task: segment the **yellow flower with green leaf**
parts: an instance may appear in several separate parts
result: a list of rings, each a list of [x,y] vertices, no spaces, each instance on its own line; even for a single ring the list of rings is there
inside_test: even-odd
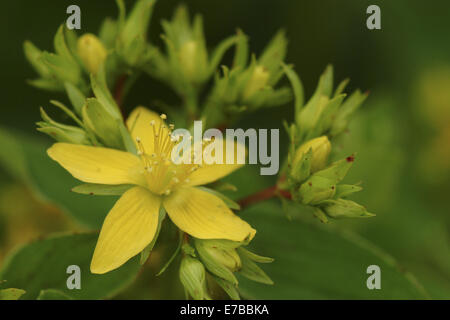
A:
[[[243,164],[176,164],[169,158],[176,143],[172,138],[171,126],[166,126],[160,116],[142,107],[137,107],[127,120],[127,125],[139,151],[137,156],[132,153],[109,148],[61,143],[54,144],[48,151],[49,156],[56,161],[76,178],[86,183],[110,185],[133,185],[120,198],[105,218],[91,263],[91,273],[103,274],[119,267],[131,258],[141,252],[153,239],[157,232],[160,206],[163,206],[171,220],[183,231],[198,239],[226,239],[234,241],[252,240],[256,232],[250,225],[235,215],[219,197],[197,187],[215,181],[240,168]],[[237,144],[237,148],[244,147]]]

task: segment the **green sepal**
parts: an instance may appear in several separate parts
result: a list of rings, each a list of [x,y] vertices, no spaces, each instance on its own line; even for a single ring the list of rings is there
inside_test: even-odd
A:
[[[25,41],[23,45],[24,49],[25,56],[37,73],[43,78],[47,78],[51,76],[51,73],[49,69],[46,64],[41,60],[43,52],[36,47],[33,43],[29,41]]]
[[[360,191],[363,189],[361,186],[355,185],[342,184],[336,186],[336,192],[334,197],[335,199],[347,197],[347,196]]]
[[[335,219],[344,218],[363,218],[372,217],[376,214],[369,213],[364,206],[360,205],[354,201],[343,199],[338,199],[336,200],[327,200],[322,203],[321,206],[325,213],[329,216]]]
[[[228,281],[233,284],[237,286],[238,281],[231,270],[226,266],[222,263],[234,258],[227,253],[232,250],[233,250],[240,245],[239,242],[235,242],[226,240],[209,240],[195,239],[195,247],[198,253],[201,260],[210,273]],[[213,256],[209,250],[217,250],[218,254]],[[216,260],[218,255],[220,255],[221,259],[220,261]]]
[[[287,65],[283,63],[282,66],[286,75],[290,82],[294,93],[295,101],[295,114],[298,114],[301,110],[303,106],[304,100],[304,91],[302,83],[298,75],[293,69],[292,67]]]
[[[92,89],[95,96],[108,112],[114,119],[122,119],[122,116],[120,112],[119,107],[116,103],[109,90],[106,80],[106,76],[104,67],[102,66],[96,75],[91,74],[90,78],[91,82]]]
[[[236,249],[237,250],[240,256],[245,256],[251,260],[258,263],[271,263],[275,260],[273,258],[261,256],[254,253],[244,248],[240,247]]]
[[[109,147],[123,150],[124,146],[121,132],[116,120],[109,112],[101,102],[95,98],[88,98],[82,110],[82,113],[84,124],[87,130],[93,132],[100,142]]]
[[[206,287],[206,272],[205,268],[202,263],[198,260],[188,255],[183,258],[180,265],[179,274],[180,280],[184,287],[192,298],[196,300],[210,299]]]
[[[232,283],[219,277],[212,275],[217,284],[223,289],[232,300],[241,300],[240,297],[239,293],[236,286]]]
[[[64,85],[67,95],[74,109],[77,113],[77,114],[81,115],[82,109],[85,103],[86,97],[78,88],[71,83],[69,82],[65,82]]]
[[[239,251],[240,256],[242,263],[242,268],[237,272],[241,275],[251,280],[261,283],[271,285],[275,284],[273,282],[267,274],[250,259],[247,255],[243,254]]]
[[[157,229],[155,235],[153,239],[146,247],[141,253],[140,258],[140,264],[143,265],[148,260],[149,256],[155,245],[160,233],[161,227],[166,215],[166,211],[162,205],[159,210],[158,220],[158,224]]]
[[[116,185],[94,184],[85,184],[79,185],[71,189],[71,191],[82,194],[91,195],[115,196],[120,196],[134,186],[129,184]]]
[[[299,162],[295,163],[292,164],[291,177],[297,182],[302,182],[310,176],[311,171],[312,149],[311,147],[307,152],[303,154],[301,159]]]

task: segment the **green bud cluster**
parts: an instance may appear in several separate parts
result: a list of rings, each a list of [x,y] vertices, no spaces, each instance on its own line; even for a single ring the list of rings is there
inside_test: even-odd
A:
[[[292,93],[291,89],[287,87],[275,88],[278,83],[284,74],[282,63],[285,57],[287,49],[287,40],[284,32],[280,31],[276,34],[263,51],[261,55],[257,58],[253,54],[249,62],[249,56],[248,37],[239,29],[236,36],[236,44],[234,57],[232,67],[222,66],[222,72],[216,74],[213,88],[208,96],[203,113],[203,118],[212,119],[211,122],[220,123],[226,118],[237,118],[240,113],[251,111],[261,108],[268,107],[274,107],[285,104],[292,100]]]
[[[121,113],[106,84],[105,76],[102,67],[96,76],[91,75],[91,84],[95,97],[88,98],[76,87],[70,83],[65,82],[65,89],[73,107],[71,109],[60,102],[56,101],[50,102],[64,112],[76,125],[69,125],[58,122],[54,120],[41,108],[41,115],[43,120],[37,123],[39,131],[43,132],[49,135],[59,142],[65,142],[77,144],[104,146],[129,151],[135,153],[136,151],[130,135],[124,124]]]
[[[333,67],[329,65],[321,76],[317,87],[314,93],[308,102],[304,105],[303,88],[300,79],[291,67],[285,65],[284,68],[293,88],[295,97],[295,122],[289,126],[286,126],[292,141],[297,146],[314,138],[325,135],[331,139],[336,137],[343,133],[347,128],[351,116],[362,104],[368,95],[357,90],[348,97],[343,91],[350,80],[347,79],[343,81],[333,90]]]
[[[265,107],[279,106],[292,100],[292,90],[288,87],[275,88],[285,73],[283,63],[287,49],[287,40],[283,30],[277,33],[258,57],[250,54],[248,38],[241,30],[221,42],[209,52],[203,29],[203,18],[197,14],[192,20],[186,7],[179,6],[171,20],[162,20],[164,50],[147,40],[147,33],[156,0],[137,0],[127,15],[124,0],[116,0],[119,12],[117,18],[105,18],[97,35],[89,33],[78,36],[76,32],[63,25],[57,31],[54,41],[55,53],[41,51],[27,40],[24,45],[25,55],[40,77],[29,82],[36,87],[56,91],[65,91],[74,108],[61,108],[74,120],[76,125],[59,124],[42,111],[43,121],[39,123],[39,130],[52,136],[58,141],[85,144],[101,145],[121,149],[128,148],[129,142],[118,122],[122,121],[117,105],[112,102],[90,100],[90,94],[94,91],[95,99],[100,100],[95,90],[94,78],[104,82],[105,91],[114,89],[118,104],[139,75],[144,72],[166,84],[174,90],[180,98],[183,108],[163,105],[167,114],[175,119],[201,118],[207,127],[221,126],[236,121],[243,113]],[[225,53],[234,47],[235,51],[232,66],[220,65]],[[121,87],[121,93],[117,99],[117,87]],[[183,114],[174,114],[173,110],[179,110]],[[211,87],[208,93],[203,92],[207,87]]]
[[[194,248],[189,245],[189,250],[185,249],[185,252],[180,269],[180,279],[189,295],[195,299],[209,299],[214,288],[218,286],[231,298],[235,300],[240,299],[238,288],[238,280],[235,273],[254,281],[266,284],[274,284],[268,276],[256,263],[271,263],[273,259],[257,255],[243,248],[246,243],[236,242],[225,240],[215,240],[194,239]]]
[[[359,91],[354,92],[347,100],[343,92],[349,80],[342,81],[333,92],[333,68],[329,65],[320,78],[319,83],[311,99],[304,106],[302,84],[296,73],[289,66],[283,65],[287,75],[291,82],[295,97],[295,122],[290,125],[285,123],[291,142],[286,168],[282,173],[283,178],[278,188],[288,190],[294,201],[312,207],[315,214],[321,221],[327,222],[329,218],[345,218],[368,217],[374,216],[362,206],[352,201],[343,198],[362,189],[356,185],[340,184],[351,167],[355,158],[353,155],[341,160],[328,164],[332,146],[330,140],[334,139],[346,130],[351,114],[360,106],[367,96]]]

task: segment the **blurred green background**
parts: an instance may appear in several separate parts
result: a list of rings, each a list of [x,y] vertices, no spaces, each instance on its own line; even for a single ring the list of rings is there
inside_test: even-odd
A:
[[[403,270],[411,272],[432,298],[450,298],[450,207],[448,203],[450,188],[450,12],[450,2],[436,0],[432,2],[399,0],[395,1],[331,0],[231,0],[223,1],[192,0],[184,2],[192,13],[203,13],[206,37],[211,47],[240,27],[250,38],[250,46],[255,53],[259,53],[271,37],[280,27],[285,29],[289,38],[288,63],[292,63],[302,79],[307,97],[312,94],[320,74],[328,63],[334,64],[336,82],[348,77],[351,81],[347,92],[357,88],[370,91],[369,98],[352,121],[349,132],[334,148],[336,158],[356,151],[357,160],[347,180],[353,182],[361,181],[365,189],[354,198],[378,215],[374,219],[336,222],[328,228],[356,232],[396,259]],[[114,1],[32,1],[18,0],[4,2],[0,14],[1,60],[1,104],[0,131],[31,135],[25,155],[16,150],[16,145],[1,140],[0,181],[0,262],[14,247],[51,232],[86,229],[62,213],[59,206],[32,191],[37,188],[59,196],[57,203],[66,208],[73,199],[63,200],[68,190],[52,190],[50,171],[38,164],[31,165],[32,177],[40,176],[41,185],[32,187],[12,169],[19,162],[42,158],[42,143],[50,143],[34,129],[39,117],[39,106],[48,106],[50,99],[67,101],[63,95],[40,91],[26,84],[26,79],[34,79],[35,73],[25,60],[22,47],[24,40],[30,40],[41,49],[52,50],[53,36],[57,28],[66,18],[66,6],[77,3],[82,11],[82,32],[97,32],[103,17],[118,15]],[[141,77],[124,104],[129,112],[136,104],[151,106],[154,100],[172,101],[174,94],[164,86],[147,77]],[[311,291],[304,289],[310,284],[301,282],[283,291],[270,291],[263,298],[364,298],[359,291],[344,296],[320,286]],[[294,108],[291,104],[276,109],[262,110],[242,121],[242,127],[282,128],[281,121],[292,117]],[[144,281],[121,294],[120,298],[140,298],[177,297],[176,293],[152,278],[150,273],[141,276]],[[161,18],[170,18],[179,1],[159,0],[156,5],[150,28],[150,40],[160,44]],[[366,25],[366,9],[372,3],[381,7],[381,30],[367,30]],[[342,255],[324,261],[322,275],[329,274],[333,268],[344,268],[343,259],[352,259],[352,255],[346,256],[342,248]],[[239,196],[270,184],[272,179],[259,177],[261,183],[245,188]],[[94,200],[80,199],[79,210],[96,209]],[[345,293],[345,273],[333,278]],[[302,247],[292,247],[289,255],[303,257]],[[145,289],[151,286],[146,282],[154,282],[154,291],[148,293]],[[276,267],[267,266],[267,273],[277,273]],[[272,251],[262,248],[262,254],[276,256]],[[286,136],[282,136],[282,150],[286,150]],[[106,212],[102,212],[92,219],[100,221]],[[365,267],[360,265],[361,277],[365,279]],[[306,279],[308,274],[298,268],[290,272],[301,272]],[[333,253],[311,247],[324,255]],[[323,240],[318,246],[334,245]],[[386,297],[409,298],[401,294]],[[249,213],[249,220],[258,213]],[[250,284],[247,296],[252,297]],[[324,265],[327,261],[338,265]],[[83,212],[92,216],[94,212]],[[258,246],[258,236],[254,242]]]

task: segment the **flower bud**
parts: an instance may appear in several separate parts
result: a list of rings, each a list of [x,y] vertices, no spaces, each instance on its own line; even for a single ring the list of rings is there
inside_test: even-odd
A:
[[[327,215],[333,218],[353,218],[366,217],[370,217],[374,216],[374,214],[367,212],[366,208],[353,201],[349,200],[341,199],[335,200],[327,200],[323,209]]]
[[[247,84],[244,91],[243,98],[245,100],[250,98],[257,92],[261,90],[267,85],[270,75],[268,71],[265,67],[259,65],[254,68],[254,69],[250,79]]]
[[[99,39],[95,35],[87,33],[89,34],[85,34],[78,39],[77,46],[78,55],[79,55],[87,70],[92,74],[96,74],[101,66],[105,60],[107,55],[107,51]]]
[[[298,192],[300,197],[303,204],[311,205],[315,205],[334,196],[336,187],[334,183],[331,179],[317,175],[312,175],[307,181],[302,184]]]
[[[179,57],[180,63],[184,73],[188,78],[192,78],[195,72],[196,63],[195,62],[195,58],[197,49],[197,45],[195,41],[191,40],[186,42],[182,45],[180,50],[179,53]]]
[[[310,140],[300,146],[297,150],[295,154],[292,166],[295,167],[297,166],[305,153],[312,149],[311,169],[311,174],[325,167],[331,150],[331,144],[327,137],[328,136],[322,136],[317,138]]]
[[[237,280],[234,276],[233,273],[241,268],[242,264],[239,256],[235,249],[240,244],[231,241],[223,240],[204,240],[196,239],[195,245],[201,259],[209,271],[215,275],[229,281],[234,284],[237,284]]]
[[[104,104],[100,103],[98,99],[94,98],[87,98],[85,104],[82,109],[82,116],[85,128],[94,134],[100,141],[105,146],[119,149],[123,149],[124,143],[117,120],[109,113]]]
[[[205,53],[202,49],[198,42],[194,40],[190,40],[183,43],[178,53],[179,57],[180,65],[185,76],[190,80],[195,82],[197,81],[201,81],[206,71],[207,65],[207,59]]]
[[[241,267],[241,262],[240,258],[235,249],[226,249],[215,247],[206,247],[206,251],[208,251],[208,253],[213,259],[219,263],[220,263],[231,271],[233,272],[239,270]]]
[[[198,260],[189,256],[185,256],[182,260],[180,265],[179,274],[180,280],[187,291],[194,299],[199,300],[209,299],[209,297],[206,288],[206,272],[204,267],[202,263]]]

